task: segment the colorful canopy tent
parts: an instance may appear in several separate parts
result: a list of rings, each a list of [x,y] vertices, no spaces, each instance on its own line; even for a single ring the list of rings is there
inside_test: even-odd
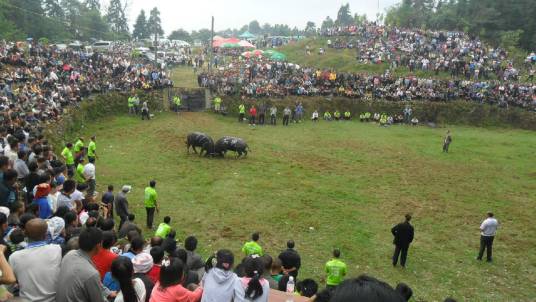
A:
[[[225,44],[221,45],[221,48],[240,48],[241,46],[237,43],[223,43]]]
[[[247,41],[241,40],[243,41],[241,41],[238,43],[241,47],[248,48],[255,48],[255,46],[249,42]]]
[[[277,53],[277,51],[269,49],[267,50],[265,50],[263,54],[265,57],[269,57],[273,55],[275,53]]]
[[[239,39],[235,38],[229,38],[227,39],[214,40],[213,43],[213,47],[216,48],[222,47],[225,44],[237,44],[241,41]]]
[[[254,50],[252,51],[248,51],[241,54],[241,56],[250,59],[248,58],[255,57],[261,57],[263,55],[263,51],[261,50]]]
[[[246,31],[240,35],[239,34],[239,38],[246,39],[253,39],[257,37],[248,31]]]
[[[220,36],[217,35],[213,37],[213,41],[216,41],[222,40],[226,39]]]

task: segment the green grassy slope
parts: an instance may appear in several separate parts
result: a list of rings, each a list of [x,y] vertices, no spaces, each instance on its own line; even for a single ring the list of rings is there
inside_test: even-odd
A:
[[[258,127],[254,130],[234,120],[205,113],[186,113],[179,116],[165,112],[149,122],[121,116],[87,126],[84,134],[96,134],[98,138],[97,182],[102,192],[110,182],[118,188],[124,184],[134,185],[129,200],[140,224],[144,223],[143,189],[151,178],[157,179],[161,206],[158,222],[169,214],[181,240],[192,233],[199,237],[201,253],[206,256],[220,248],[229,248],[238,254],[241,246],[253,231],[261,231],[261,244],[269,254],[277,256],[287,240],[293,238],[303,259],[302,277],[323,278],[323,265],[329,259],[331,248],[340,247],[352,277],[365,272],[392,283],[405,282],[413,287],[416,301],[440,301],[449,295],[461,301],[529,301],[536,296],[536,257],[533,251],[536,241],[533,219],[535,215],[536,170],[533,148],[536,138],[532,132],[453,127],[452,154],[441,154],[441,144],[445,129],[399,127],[381,128],[374,124],[346,123],[306,123],[287,127]],[[248,159],[208,159],[186,154],[185,135],[192,131],[204,131],[216,139],[224,135],[235,135],[247,140],[252,150]],[[409,253],[408,269],[404,270],[391,267],[392,239],[390,228],[409,211],[414,215],[416,237]],[[502,224],[496,242],[494,264],[488,264],[475,261],[479,238],[478,227],[487,210],[493,210]]]

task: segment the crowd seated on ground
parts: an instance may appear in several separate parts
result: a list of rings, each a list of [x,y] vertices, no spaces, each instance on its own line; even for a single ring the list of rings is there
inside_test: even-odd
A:
[[[135,89],[152,89],[173,86],[165,71],[155,67],[151,64],[146,64],[140,59],[133,59],[128,55],[120,53],[111,54],[99,53],[88,54],[84,52],[66,49],[60,50],[53,46],[46,46],[35,42],[30,49],[24,49],[15,43],[7,43],[3,40],[0,44],[0,119],[23,128],[35,126],[43,122],[48,122],[59,118],[66,106],[71,105],[75,106],[83,99],[94,93],[104,93],[114,91],[121,91],[125,92]]]

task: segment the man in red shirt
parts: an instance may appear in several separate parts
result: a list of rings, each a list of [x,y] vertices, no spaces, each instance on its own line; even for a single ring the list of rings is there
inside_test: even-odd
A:
[[[256,126],[255,125],[255,121],[257,113],[257,109],[256,109],[255,105],[252,105],[250,109],[249,108],[250,121],[250,125]]]
[[[111,270],[111,263],[119,256],[109,250],[116,242],[116,238],[115,234],[111,231],[107,231],[103,233],[103,239],[102,246],[99,251],[96,255],[92,257],[92,261],[94,262],[95,266],[99,273],[102,281],[105,274]]]
[[[150,251],[150,255],[152,256],[154,265],[151,269],[147,274],[148,277],[156,284],[156,283],[160,278],[160,274],[161,264],[164,257],[164,250],[159,246],[154,246]]]

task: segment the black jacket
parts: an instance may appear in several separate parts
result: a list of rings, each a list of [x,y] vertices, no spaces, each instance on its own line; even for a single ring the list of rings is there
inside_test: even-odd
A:
[[[414,229],[412,225],[408,222],[404,222],[397,225],[391,229],[391,231],[394,237],[393,243],[398,246],[406,247],[407,246],[413,241],[414,235]]]
[[[301,266],[301,258],[297,251],[293,249],[286,249],[280,253],[279,258],[282,262],[282,266],[286,269],[296,268],[296,270],[299,270]]]

